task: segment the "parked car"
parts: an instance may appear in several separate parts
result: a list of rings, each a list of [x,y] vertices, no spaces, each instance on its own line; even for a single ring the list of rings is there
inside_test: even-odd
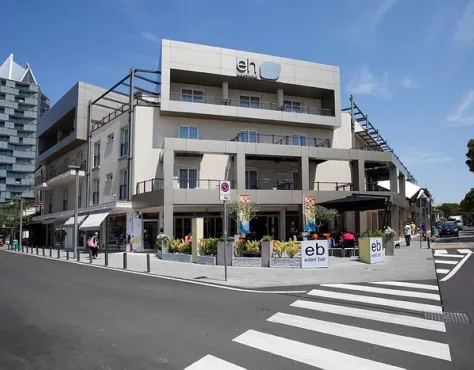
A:
[[[439,227],[439,231],[438,233],[439,237],[441,237],[451,235],[458,237],[459,237],[459,231],[456,222],[452,221],[445,221],[447,222],[442,222]]]

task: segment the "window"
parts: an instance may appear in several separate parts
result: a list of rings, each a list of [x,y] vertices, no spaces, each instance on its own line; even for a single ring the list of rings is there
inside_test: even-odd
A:
[[[242,142],[257,143],[258,141],[258,135],[257,131],[251,130],[243,130],[242,132],[241,130],[239,137],[239,141]]]
[[[114,133],[112,133],[107,136],[107,141],[108,143],[113,141],[114,139]]]
[[[190,139],[198,139],[198,128],[195,126],[180,126],[179,131],[179,138]]]
[[[258,189],[258,182],[257,171],[253,170],[246,170],[245,173],[245,177],[246,189]]]
[[[129,132],[128,128],[123,128],[122,130],[121,128],[120,141],[120,156],[127,156],[129,153]]]
[[[187,188],[191,189],[195,189],[197,186],[198,171],[195,169],[180,169],[179,172],[179,188],[187,189]]]
[[[307,140],[306,135],[294,134],[292,137],[292,145],[299,146],[306,146],[307,144]]]
[[[67,189],[63,189],[63,211],[66,211],[68,208],[68,189],[66,188]]]
[[[15,184],[20,185],[21,183],[21,178],[15,178]]]
[[[106,181],[112,181],[113,179],[113,173],[107,173],[106,176]]]
[[[53,194],[54,193],[50,192],[48,194],[48,212],[51,213],[52,213],[53,209]]]
[[[93,182],[93,205],[95,205],[99,204],[99,194],[100,180],[98,179],[94,179]]]
[[[181,98],[182,101],[198,103],[204,103],[204,91],[200,90],[188,89],[182,89],[182,93]]]
[[[285,99],[283,103],[284,111],[291,112],[302,112],[302,110],[301,103],[296,101],[286,100]]]
[[[95,143],[94,144],[94,149],[93,166],[94,168],[100,166],[100,141]]]
[[[81,208],[82,206],[82,186],[83,185],[79,184],[77,198],[78,196],[78,208]]]
[[[126,200],[128,197],[128,173],[127,169],[125,169],[120,171],[120,183],[119,196],[119,200]]]
[[[19,137],[19,143],[22,144],[23,142],[23,137]]]
[[[255,96],[240,96],[240,105],[241,107],[254,108],[260,108],[260,98]]]

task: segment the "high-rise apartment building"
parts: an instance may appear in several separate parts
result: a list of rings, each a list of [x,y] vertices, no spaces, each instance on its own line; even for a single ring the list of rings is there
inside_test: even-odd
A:
[[[11,54],[0,67],[0,204],[19,197],[28,198],[34,198],[32,187],[34,183],[33,173],[35,168],[37,119],[49,109],[49,99],[42,94],[32,70],[28,64],[24,68],[13,60],[13,54]]]

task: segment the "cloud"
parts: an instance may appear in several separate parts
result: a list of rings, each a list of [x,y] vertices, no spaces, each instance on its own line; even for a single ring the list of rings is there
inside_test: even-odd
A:
[[[440,151],[436,152],[427,152],[420,154],[416,149],[412,153],[416,155],[404,156],[406,165],[429,164],[433,164],[444,163],[452,161],[452,157],[451,157],[445,152]]]
[[[155,43],[159,44],[162,41],[159,38],[150,32],[141,32],[140,35],[149,41]]]
[[[456,26],[456,30],[453,38],[457,41],[466,42],[470,42],[474,41],[474,0],[470,0],[467,4],[463,12],[461,17],[458,21]]]
[[[349,93],[363,95],[370,95],[381,98],[386,99],[392,98],[387,88],[387,84],[388,74],[386,71],[381,78],[377,78],[370,70],[368,66],[363,66],[365,67],[360,68],[357,72],[349,82],[346,87]]]
[[[371,15],[369,19],[369,23],[370,31],[374,32],[378,26],[383,20],[389,11],[397,4],[399,0],[381,0],[377,8],[375,10]]]
[[[446,121],[450,123],[453,126],[465,126],[474,125],[474,90],[470,90],[465,96],[459,104],[454,112],[446,118]]]
[[[401,86],[406,89],[420,89],[420,87],[413,79],[411,74],[403,78],[400,83]]]

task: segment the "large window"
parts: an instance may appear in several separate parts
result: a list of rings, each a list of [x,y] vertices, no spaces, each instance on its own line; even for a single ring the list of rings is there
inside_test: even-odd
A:
[[[245,96],[241,95],[240,98],[240,105],[241,107],[254,108],[260,108],[260,98],[255,96]]]
[[[257,131],[249,130],[242,130],[239,135],[239,141],[242,142],[257,143],[258,141],[258,135]]]
[[[129,132],[128,128],[123,128],[122,130],[121,128],[120,139],[120,156],[125,156],[129,154]]]
[[[188,89],[182,89],[182,93],[181,98],[182,101],[200,103],[204,103],[204,91],[200,90]]]
[[[100,141],[94,143],[94,150],[93,163],[93,167],[97,167],[100,166]]]
[[[179,131],[179,138],[190,139],[197,139],[198,137],[198,128],[195,126],[180,126]]]
[[[120,171],[120,185],[119,196],[119,200],[126,200],[128,197],[128,173],[127,169],[125,169]]]
[[[93,204],[95,205],[99,204],[99,193],[100,181],[98,178],[93,180]]]
[[[179,172],[179,187],[183,189],[193,189],[197,187],[198,179],[197,181],[198,176],[198,172],[197,169],[180,169]]]
[[[245,173],[245,177],[246,189],[258,189],[258,180],[257,171],[253,170],[246,170]]]
[[[67,189],[63,189],[63,211],[66,211],[68,208],[68,189],[66,188]]]
[[[302,110],[301,103],[297,101],[286,100],[285,99],[283,103],[284,111],[291,112],[302,112]]]
[[[299,146],[306,146],[307,144],[307,139],[306,135],[297,134],[293,134],[292,139],[292,145]]]

